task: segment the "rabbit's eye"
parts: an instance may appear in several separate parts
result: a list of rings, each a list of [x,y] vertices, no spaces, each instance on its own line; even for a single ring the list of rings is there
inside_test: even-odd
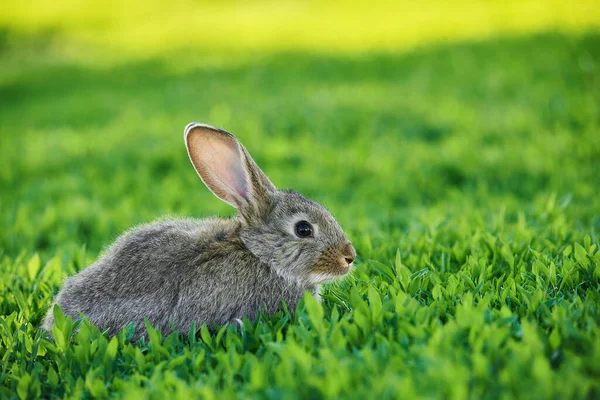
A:
[[[296,224],[295,228],[295,232],[297,236],[302,237],[308,237],[313,236],[313,228],[309,222],[305,221],[301,221]]]

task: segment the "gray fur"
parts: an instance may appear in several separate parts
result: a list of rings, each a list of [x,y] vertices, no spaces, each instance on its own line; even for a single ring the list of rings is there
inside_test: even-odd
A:
[[[253,319],[261,309],[273,314],[281,309],[283,300],[292,311],[307,290],[318,298],[319,284],[336,279],[350,271],[350,265],[344,264],[344,257],[355,258],[355,253],[347,237],[332,215],[321,205],[293,191],[278,191],[270,182],[235,138],[226,132],[205,125],[191,124],[186,127],[186,141],[194,129],[214,140],[235,140],[240,149],[239,158],[244,164],[251,190],[247,194],[249,200],[235,197],[240,214],[230,219],[184,219],[166,220],[140,226],[125,233],[92,265],[66,280],[55,300],[65,314],[78,320],[80,312],[101,330],[108,330],[112,336],[132,322],[136,325],[134,340],[145,334],[144,318],[164,333],[171,332],[171,322],[178,331],[187,332],[194,321],[198,327],[203,323],[220,325],[246,317]],[[317,230],[313,238],[300,238],[294,234],[294,224],[302,220],[310,222]],[[188,144],[188,151],[197,170],[206,183],[206,175]],[[54,323],[52,307],[46,316],[43,326],[50,333]],[[223,182],[213,180],[211,190]]]

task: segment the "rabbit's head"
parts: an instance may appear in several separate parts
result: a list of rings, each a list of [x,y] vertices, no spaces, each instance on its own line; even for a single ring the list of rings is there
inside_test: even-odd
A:
[[[356,254],[347,236],[330,212],[323,206],[291,190],[278,190],[256,164],[247,151],[235,137],[227,132],[207,125],[192,123],[185,128],[185,140],[189,156],[198,174],[209,189],[218,197],[236,208],[240,215],[241,226],[239,230],[240,238],[249,251],[280,274],[310,285],[331,281],[341,277],[350,271]]]

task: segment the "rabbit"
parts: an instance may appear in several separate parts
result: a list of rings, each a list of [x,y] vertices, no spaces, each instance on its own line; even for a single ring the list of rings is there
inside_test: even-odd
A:
[[[223,325],[245,318],[254,320],[259,311],[274,313],[282,309],[283,301],[292,311],[307,290],[319,300],[320,285],[340,278],[351,272],[356,253],[349,239],[331,213],[322,205],[292,190],[278,190],[262,171],[239,141],[231,133],[205,124],[191,123],[184,129],[184,138],[189,158],[204,184],[219,198],[237,209],[238,213],[231,218],[181,219],[164,220],[139,226],[125,233],[112,244],[96,262],[65,281],[53,302],[76,321],[82,313],[96,327],[112,336],[131,323],[135,325],[134,340],[147,335],[144,319],[164,334],[173,331],[188,332],[194,321],[199,328],[204,323],[210,326]],[[52,306],[44,319],[43,327],[50,335],[54,322]]]

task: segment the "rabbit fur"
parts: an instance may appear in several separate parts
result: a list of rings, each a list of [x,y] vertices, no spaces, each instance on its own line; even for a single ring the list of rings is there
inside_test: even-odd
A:
[[[229,132],[206,125],[193,123],[186,127],[184,136],[190,160],[206,186],[218,197],[237,208],[238,214],[232,218],[182,219],[165,220],[139,226],[125,233],[111,245],[95,263],[66,280],[55,301],[67,316],[80,320],[82,314],[101,330],[113,335],[131,323],[135,324],[134,340],[145,335],[144,319],[165,334],[174,329],[187,333],[194,321],[198,327],[203,323],[220,325],[247,317],[253,320],[261,310],[272,314],[281,309],[284,301],[292,311],[307,290],[318,297],[320,284],[340,278],[349,272],[356,254],[346,235],[335,219],[325,207],[293,191],[277,189],[255,163],[245,148]],[[295,230],[299,221],[306,221],[312,229],[312,237],[300,237]],[[52,306],[44,319],[43,328],[51,333],[54,322]]]

